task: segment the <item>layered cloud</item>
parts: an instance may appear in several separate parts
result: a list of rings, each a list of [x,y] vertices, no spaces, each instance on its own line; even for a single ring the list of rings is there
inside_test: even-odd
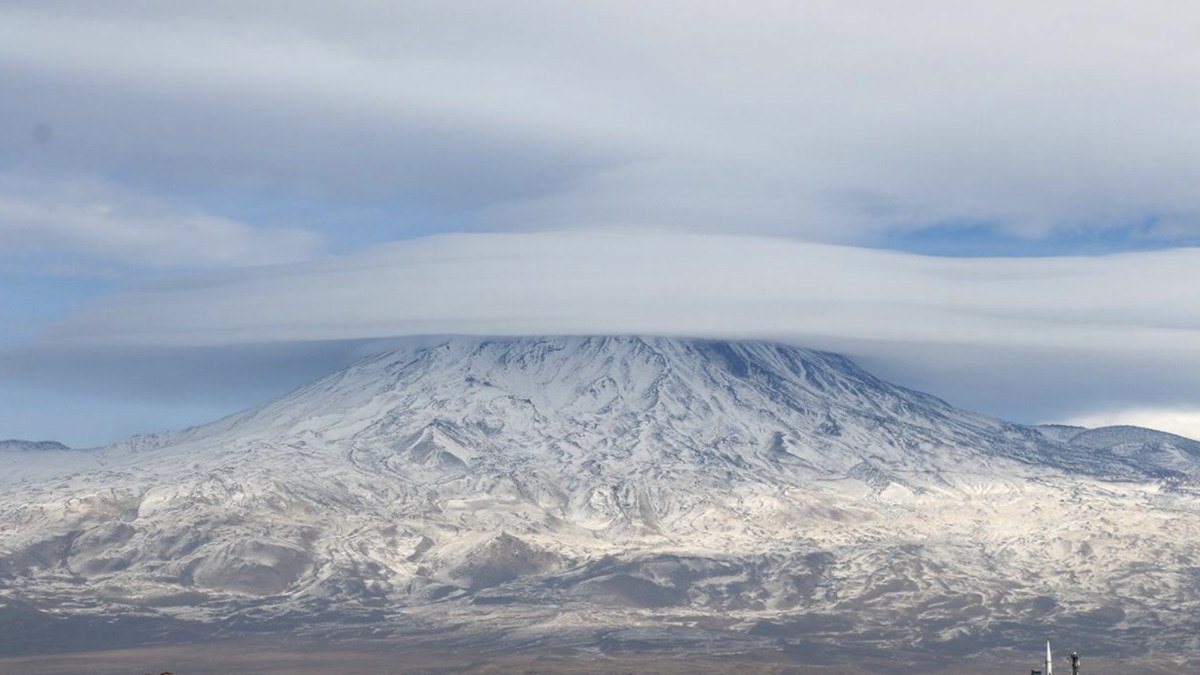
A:
[[[984,226],[1016,236],[1079,235],[1114,230],[1152,242],[1195,242],[1200,235],[1200,139],[1195,124],[1200,105],[1200,47],[1191,30],[1199,11],[1193,3],[1169,1],[1146,6],[1078,0],[1057,3],[968,1],[876,2],[551,2],[524,0],[503,3],[381,2],[296,2],[6,3],[0,22],[0,151],[10,162],[117,177],[175,195],[203,191],[271,201],[316,200],[341,206],[416,201],[491,228],[587,228],[604,225],[789,234],[829,242],[874,242],[890,234],[930,227]],[[51,144],[36,132],[53,127]]]
[[[1192,282],[1200,265],[1200,248],[1101,257],[950,259],[752,236],[609,232],[599,233],[453,234],[384,245],[360,254],[301,264],[192,277],[110,298],[56,328],[55,339],[93,343],[197,346],[280,341],[372,338],[418,334],[642,333],[735,336],[826,336],[842,339],[1191,354],[1200,342],[1200,286]]]
[[[0,376],[63,383],[82,372],[115,388],[144,386],[160,401],[194,385],[198,372],[248,373],[246,350],[270,349],[287,384],[312,374],[310,346],[321,344],[321,366],[335,367],[372,340],[400,335],[619,332],[777,338],[851,353],[881,373],[980,409],[1026,420],[1114,419],[1197,409],[1200,393],[1198,249],[1087,258],[950,260],[842,246],[903,246],[924,231],[954,244],[957,231],[1036,243],[1024,251],[1183,247],[1200,243],[1200,44],[1192,34],[1200,9],[1177,0],[1146,6],[1097,1],[725,2],[702,0],[495,3],[262,1],[54,3],[14,0],[0,6],[0,256],[46,275],[79,259],[123,266],[121,282],[178,268],[210,270],[101,299],[25,344],[0,351]],[[364,249],[364,244],[448,230],[494,232],[418,239]],[[37,287],[6,306],[46,304]]]

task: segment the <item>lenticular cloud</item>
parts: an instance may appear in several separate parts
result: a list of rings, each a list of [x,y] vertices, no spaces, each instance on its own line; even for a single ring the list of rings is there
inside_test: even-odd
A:
[[[951,259],[806,243],[765,237],[630,233],[446,234],[377,247],[362,254],[307,263],[198,276],[113,297],[62,323],[45,339],[85,344],[216,345],[309,340],[355,339],[424,334],[655,334],[777,338],[814,336],[885,341],[1119,350],[1192,351],[1200,338],[1200,289],[1191,281],[1200,265],[1200,248],[1091,258]]]

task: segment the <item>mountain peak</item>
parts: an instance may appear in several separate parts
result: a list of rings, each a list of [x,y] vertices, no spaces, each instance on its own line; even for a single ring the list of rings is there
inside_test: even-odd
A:
[[[863,462],[926,488],[953,483],[952,474],[986,472],[992,462],[1107,475],[1138,475],[1131,458],[1096,454],[1088,447],[1056,442],[1035,430],[955,408],[941,399],[882,381],[840,355],[771,342],[634,336],[562,337],[453,338],[373,356],[268,404],[205,426],[121,445],[142,451],[169,446],[217,446],[250,442],[362,447],[361,457],[419,443],[437,462],[417,461],[412,475],[437,480],[433,465],[469,474],[500,470],[553,458],[558,467],[620,477],[648,471],[707,476],[711,481],[842,479]]]

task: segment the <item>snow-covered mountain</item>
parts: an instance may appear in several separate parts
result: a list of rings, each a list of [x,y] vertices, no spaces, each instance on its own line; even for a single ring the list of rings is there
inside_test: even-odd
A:
[[[1164,433],[1123,428],[1088,431],[1026,427],[957,409],[934,397],[880,381],[841,356],[768,343],[625,337],[456,339],[373,357],[265,405],[201,427],[134,439],[95,451],[61,451],[62,462],[3,458],[10,465],[0,513],[0,623],[89,636],[89,627],[138,626],[139,639],[173,639],[264,630],[309,631],[323,635],[410,634],[480,649],[678,646],[700,640],[760,651],[967,654],[1053,635],[1114,653],[1200,650],[1200,500],[1196,499],[1197,443]],[[0,641],[9,650],[31,647],[19,629]]]

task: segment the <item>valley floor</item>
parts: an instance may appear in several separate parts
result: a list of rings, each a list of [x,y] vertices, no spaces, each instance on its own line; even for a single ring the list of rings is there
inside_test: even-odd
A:
[[[803,656],[791,657],[780,653],[731,655],[719,657],[660,652],[595,653],[591,652],[522,653],[487,655],[422,648],[419,644],[367,641],[316,644],[282,640],[244,640],[18,657],[0,657],[0,672],[30,675],[78,674],[113,675],[171,672],[177,675],[221,673],[312,675],[334,673],[349,675],[365,674],[516,673],[687,673],[691,675],[715,675],[735,672],[745,675],[760,673],[806,675],[856,675],[921,672],[934,675],[969,672],[979,675],[1012,675],[1038,665],[1036,648],[1028,654],[1005,652],[965,660],[957,659],[940,662],[911,661],[904,659],[859,661],[837,660],[820,664],[805,663]],[[1089,658],[1086,662],[1089,672],[1135,672],[1147,675],[1161,675],[1195,671],[1200,667],[1200,659],[1185,663],[1166,661]]]

